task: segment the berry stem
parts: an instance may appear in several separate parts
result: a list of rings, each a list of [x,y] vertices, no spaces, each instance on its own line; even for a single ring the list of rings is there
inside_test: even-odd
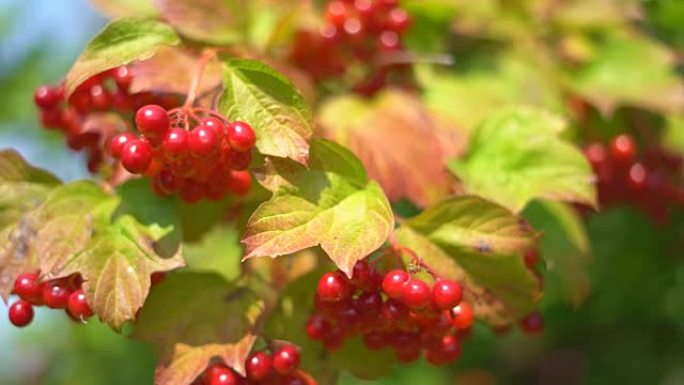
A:
[[[401,254],[406,254],[410,257],[412,261],[418,268],[418,270],[423,269],[429,274],[436,280],[441,278],[440,274],[439,274],[416,253],[411,249],[407,247],[403,246],[399,244],[397,239],[395,233],[391,233],[389,239],[390,244],[392,249],[397,256],[401,259]]]
[[[188,93],[186,100],[183,106],[183,109],[188,109],[194,104],[201,81],[206,67],[210,61],[216,57],[216,49],[206,49],[202,51],[202,52],[199,60],[194,74],[192,80]]]

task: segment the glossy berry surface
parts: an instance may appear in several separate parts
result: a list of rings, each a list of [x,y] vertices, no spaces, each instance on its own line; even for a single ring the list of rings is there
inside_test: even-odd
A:
[[[135,121],[137,127],[141,134],[153,141],[160,141],[165,135],[169,128],[170,123],[166,109],[158,105],[145,105],[136,112]]]
[[[134,134],[130,133],[122,133],[115,136],[110,142],[109,151],[112,156],[116,158],[120,158],[123,152],[123,150],[126,144],[134,140],[137,140],[137,138]]]
[[[538,312],[534,312],[529,314],[520,321],[520,327],[522,331],[526,334],[536,334],[542,331],[544,327],[544,322],[542,316]]]
[[[401,297],[404,303],[411,309],[422,309],[431,303],[432,297],[431,289],[427,283],[418,279],[411,279],[403,286]]]
[[[68,301],[67,310],[71,316],[77,319],[85,320],[93,315],[93,311],[89,305],[87,301],[86,296],[82,289],[79,289],[70,294]]]
[[[402,295],[404,286],[408,282],[410,277],[408,273],[402,270],[392,270],[386,274],[383,280],[382,285],[382,290],[388,297],[393,298],[400,298]]]
[[[43,294],[43,301],[48,308],[58,309],[62,309],[67,307],[71,293],[70,289],[69,289],[65,283],[58,281],[49,283],[44,287]]]
[[[48,109],[56,107],[58,103],[62,100],[64,95],[63,88],[59,87],[41,86],[35,91],[34,96],[34,101],[37,106],[44,109]]]
[[[34,312],[33,307],[30,302],[20,299],[11,305],[9,309],[9,319],[12,324],[18,327],[22,327],[26,326],[31,323],[34,317]]]
[[[239,152],[245,152],[250,151],[256,142],[256,136],[252,127],[247,123],[240,121],[234,121],[227,127],[227,138],[232,149]]]
[[[204,378],[203,385],[238,385],[238,379],[235,373],[230,369],[222,365],[213,365],[207,369]]]
[[[188,142],[188,132],[183,129],[177,128],[173,128],[168,130],[162,142],[161,147],[163,153],[166,158],[173,160],[178,159],[185,155],[189,151]]]
[[[439,280],[433,285],[432,296],[433,302],[438,309],[445,310],[451,309],[460,303],[462,299],[462,290],[461,285],[457,282],[450,280],[442,279],[444,280]]]
[[[285,345],[278,350],[273,353],[273,368],[279,373],[284,374],[288,374],[293,372],[299,367],[300,361],[300,355],[294,346],[289,345]]]
[[[218,145],[219,143],[217,135],[213,128],[201,125],[193,129],[188,136],[188,148],[193,155],[200,158],[206,158],[215,153],[218,149]]]
[[[458,306],[454,307],[452,310],[453,315],[452,322],[455,327],[460,330],[465,330],[469,329],[472,325],[474,321],[474,314],[471,305],[465,302],[461,302]]]
[[[338,271],[335,272],[327,273],[322,276],[318,283],[316,293],[321,300],[328,302],[335,302],[340,301],[348,296],[350,291],[350,284],[348,278],[342,273]]]
[[[152,162],[152,151],[149,144],[141,140],[135,139],[136,140],[129,141],[123,148],[121,156],[121,161],[124,168],[132,174],[141,174],[145,173]]]
[[[23,273],[16,277],[13,289],[14,293],[23,299],[31,303],[36,304],[42,302],[43,289],[44,285],[40,284],[38,280],[40,275],[37,273]]]
[[[266,378],[272,373],[273,369],[273,365],[272,360],[270,355],[265,352],[257,352],[250,355],[247,359],[245,366],[246,373],[248,379],[257,381],[262,380]]]

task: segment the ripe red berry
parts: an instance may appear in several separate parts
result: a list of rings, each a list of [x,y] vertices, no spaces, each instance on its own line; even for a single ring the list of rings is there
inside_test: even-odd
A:
[[[286,345],[277,350],[273,355],[273,366],[275,370],[279,373],[284,374],[288,374],[293,372],[299,367],[300,361],[300,354],[294,346],[290,345]]]
[[[224,161],[228,167],[234,170],[246,170],[249,166],[251,162],[252,158],[251,152],[238,152],[231,149],[224,154]]]
[[[129,141],[124,145],[121,155],[121,161],[124,168],[131,173],[136,174],[142,174],[146,172],[152,162],[152,150],[149,144],[143,140],[135,139]]]
[[[626,134],[623,134],[616,137],[611,141],[610,146],[610,153],[613,159],[622,163],[624,163],[632,160],[636,153],[636,144],[631,136]]]
[[[190,132],[188,136],[188,147],[193,155],[200,158],[207,158],[214,154],[218,149],[219,141],[215,130],[211,127],[199,125]]]
[[[116,83],[118,88],[123,91],[127,91],[129,88],[133,80],[133,73],[128,67],[124,66],[120,66],[114,70],[112,75]]]
[[[400,37],[396,32],[392,31],[383,31],[380,35],[378,42],[378,49],[381,51],[395,51],[400,48]]]
[[[179,128],[171,128],[166,134],[162,142],[161,148],[164,155],[167,159],[174,160],[186,155],[188,150],[188,133],[186,130]]]
[[[465,330],[469,329],[472,325],[474,321],[474,317],[473,310],[470,304],[465,302],[461,302],[460,304],[452,309],[453,318],[452,319],[452,323],[455,328],[461,330]]]
[[[230,182],[228,186],[230,192],[237,196],[244,196],[250,191],[252,182],[250,175],[248,171],[242,171],[232,170],[231,173]]]
[[[524,263],[526,267],[531,268],[535,267],[538,264],[539,260],[539,252],[537,248],[533,248],[526,251],[525,252],[523,256],[524,260]]]
[[[58,309],[62,309],[67,307],[69,299],[71,292],[65,283],[60,281],[48,282],[43,291],[43,301],[48,308]]]
[[[352,289],[349,281],[345,275],[338,271],[326,273],[319,280],[316,293],[320,299],[326,302],[338,302],[348,297],[351,293]]]
[[[41,86],[35,91],[34,96],[34,100],[36,105],[42,109],[51,109],[56,106],[62,100],[64,96],[63,87],[59,87]]]
[[[40,116],[41,124],[47,129],[65,129],[66,126],[63,117],[62,111],[57,108],[51,109],[45,109],[41,110]]]
[[[340,0],[334,0],[329,2],[326,11],[326,17],[327,21],[336,26],[341,27],[344,23],[347,18],[349,12],[348,6],[344,1]]]
[[[451,309],[460,303],[462,299],[462,289],[459,283],[451,280],[443,279],[438,281],[433,285],[432,296],[432,300],[438,309],[443,310]]]
[[[358,298],[356,303],[360,314],[364,316],[368,316],[377,315],[380,311],[382,307],[383,302],[380,293],[376,292],[363,292]]]
[[[270,355],[262,351],[251,354],[247,359],[245,366],[246,374],[248,379],[253,381],[257,381],[262,380],[268,377],[272,372],[273,367],[273,363]]]
[[[44,284],[39,283],[39,273],[25,273],[18,275],[13,286],[14,293],[23,299],[34,304],[38,304],[42,303],[42,299]]]
[[[227,138],[232,149],[239,152],[249,152],[256,143],[256,136],[252,127],[247,123],[240,121],[233,121],[227,128]]]
[[[158,105],[146,105],[136,111],[135,122],[138,129],[145,137],[156,143],[160,142],[165,135],[169,128],[170,123],[166,109]]]
[[[630,188],[636,191],[639,191],[643,189],[647,186],[648,177],[648,173],[646,169],[643,164],[639,163],[634,163],[630,168],[627,177],[627,182]]]
[[[85,320],[93,315],[93,311],[89,305],[85,294],[82,289],[78,289],[69,295],[68,301],[67,310],[71,316],[77,319]]]
[[[426,359],[432,364],[438,366],[449,364],[457,360],[460,354],[461,348],[460,343],[457,337],[453,335],[445,335],[440,342],[438,346],[426,352]]]
[[[18,327],[22,327],[26,326],[32,322],[34,316],[34,312],[33,307],[28,301],[21,299],[11,305],[9,309],[9,319],[12,324]]]
[[[409,27],[411,22],[410,18],[408,14],[404,9],[400,8],[393,8],[389,13],[387,21],[385,26],[388,30],[393,31],[399,33],[406,31]]]
[[[223,365],[216,364],[209,367],[205,372],[204,379],[203,381],[204,385],[238,385],[238,379],[235,373],[229,368]]]
[[[542,316],[537,312],[532,312],[520,321],[520,327],[523,332],[527,334],[534,334],[538,333],[543,330],[544,326],[544,322]]]
[[[586,147],[584,151],[585,155],[590,163],[594,168],[601,164],[606,160],[607,154],[605,146],[601,143],[592,143]]]
[[[390,298],[398,298],[402,296],[402,292],[405,285],[408,281],[410,277],[408,273],[402,270],[397,269],[391,271],[386,274],[383,280],[382,285],[383,292]]]
[[[309,338],[313,340],[322,340],[330,331],[331,327],[330,322],[321,315],[318,314],[311,317],[308,321],[306,327],[306,331]]]
[[[210,127],[214,129],[220,141],[223,138],[226,132],[227,128],[223,121],[219,118],[210,116],[202,119],[200,124],[207,127]]]
[[[418,279],[412,279],[405,284],[402,290],[402,299],[407,306],[411,309],[421,309],[429,305],[432,299],[431,291],[429,285],[423,281]]]
[[[109,145],[109,150],[111,155],[116,158],[120,158],[124,148],[127,143],[133,140],[136,140],[137,138],[134,134],[126,132],[127,133],[122,133],[115,136],[111,141]]]
[[[181,198],[184,202],[192,204],[196,203],[203,199],[206,195],[206,185],[197,182],[193,180],[186,180],[183,188],[180,193]]]

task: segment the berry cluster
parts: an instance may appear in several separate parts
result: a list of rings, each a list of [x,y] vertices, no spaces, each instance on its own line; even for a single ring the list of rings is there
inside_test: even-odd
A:
[[[141,106],[152,103],[160,104],[169,108],[176,107],[179,103],[176,97],[171,95],[158,95],[147,92],[135,93],[129,93],[129,89],[133,79],[132,71],[125,65],[93,76],[84,82],[66,100],[63,84],[55,86],[41,86],[34,92],[34,102],[40,110],[40,119],[42,124],[46,129],[59,131],[65,136],[68,147],[76,151],[86,151],[88,155],[88,169],[92,172],[97,172],[104,161],[104,154],[102,150],[114,134],[110,128],[89,124],[89,119],[96,114],[111,112],[123,115],[130,115]]]
[[[297,349],[291,345],[283,345],[271,354],[265,351],[255,352],[249,355],[245,363],[246,377],[242,376],[230,368],[222,364],[212,364],[195,380],[194,385],[247,385],[251,384],[266,385],[307,385],[311,382],[306,374],[299,369],[300,355]]]
[[[634,138],[626,134],[622,134],[612,139],[607,146],[598,142],[589,144],[585,149],[585,153],[596,175],[599,198],[599,203],[603,206],[622,203],[635,206],[646,212],[657,224],[666,221],[669,210],[674,206],[681,206],[684,202],[684,186],[682,178],[682,158],[668,152],[660,147],[652,147],[640,153]]]
[[[351,73],[350,68],[354,66],[361,69],[362,75],[353,90],[363,95],[371,95],[383,87],[392,77],[405,78],[406,70],[410,70],[411,66],[392,59],[403,51],[402,36],[412,24],[408,13],[399,6],[398,0],[332,0],[327,3],[324,25],[317,31],[305,29],[298,31],[289,59],[297,66],[305,71],[317,82]]]
[[[94,314],[88,303],[81,287],[82,280],[79,274],[44,282],[40,282],[39,272],[21,273],[14,282],[13,293],[21,298],[9,307],[9,318],[11,323],[18,327],[24,327],[31,323],[34,317],[34,306],[46,306],[52,309],[64,309],[71,318],[77,321],[84,321]]]
[[[324,274],[318,283],[315,299],[316,310],[307,323],[306,330],[309,338],[322,342],[327,349],[333,351],[342,347],[344,340],[361,334],[365,347],[374,351],[389,347],[393,348],[399,363],[409,363],[418,360],[424,352],[427,361],[435,365],[445,365],[456,361],[461,353],[460,337],[466,334],[472,326],[474,319],[472,307],[462,300],[462,288],[458,282],[445,279],[437,279],[432,287],[422,280],[412,277],[408,272],[398,269],[382,274],[371,264],[364,259],[355,265],[351,281],[340,270]]]
[[[152,178],[155,191],[162,195],[178,194],[186,203],[195,203],[203,199],[221,200],[228,194],[245,195],[251,187],[251,178],[247,170],[252,158],[251,151],[256,141],[255,133],[249,124],[238,121],[230,123],[214,112],[201,110],[208,116],[200,117],[192,109],[187,112],[182,109],[167,111],[164,107],[157,105],[147,105],[140,108],[135,114],[135,123],[140,136],[127,132],[116,135],[110,143],[110,154],[121,161],[122,166],[132,174],[143,174]],[[189,124],[191,120],[197,123],[191,130]]]

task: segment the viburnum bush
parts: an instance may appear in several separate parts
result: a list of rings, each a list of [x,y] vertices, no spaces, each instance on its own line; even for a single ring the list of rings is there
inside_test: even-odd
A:
[[[587,279],[576,262],[558,259],[544,248],[544,225],[533,227],[523,214],[528,206],[540,207],[562,225],[571,245],[587,255],[580,211],[590,213],[600,205],[618,202],[634,203],[662,221],[669,206],[682,204],[681,160],[645,136],[641,142],[624,132],[605,145],[587,128],[618,105],[642,102],[639,92],[615,92],[593,71],[572,72],[591,61],[575,36],[529,36],[530,46],[510,44],[488,68],[497,68],[497,75],[470,73],[468,61],[458,68],[460,55],[470,49],[487,17],[474,13],[460,17],[447,2],[374,0],[288,1],[157,0],[148,10],[114,2],[110,13],[129,16],[112,20],[87,46],[61,82],[37,88],[33,98],[43,128],[60,133],[71,150],[85,151],[91,178],[67,183],[33,166],[12,149],[0,151],[0,294],[9,304],[8,317],[17,328],[29,326],[39,305],[62,310],[75,322],[103,322],[119,333],[153,344],[158,356],[155,385],[222,384],[333,384],[343,370],[364,379],[386,376],[394,365],[424,360],[437,367],[457,363],[473,329],[485,325],[498,335],[516,326],[528,336],[542,332],[545,323],[539,308],[547,265],[563,278],[568,299],[579,305],[589,291],[575,282]],[[536,79],[542,71],[573,74],[555,82]],[[565,58],[559,68],[549,69],[545,57]],[[524,23],[511,22],[500,27],[524,30]],[[510,92],[512,85],[524,84],[528,93]],[[521,64],[520,57],[540,58],[534,65]],[[491,33],[504,47],[506,33]]]

